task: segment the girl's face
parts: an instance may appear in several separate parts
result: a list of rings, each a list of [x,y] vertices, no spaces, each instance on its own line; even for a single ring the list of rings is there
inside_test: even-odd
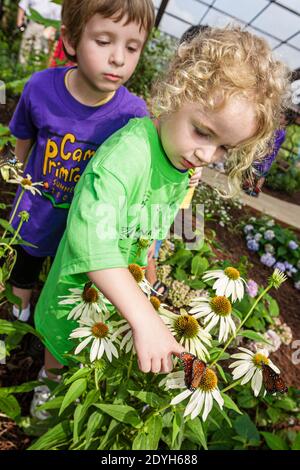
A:
[[[246,141],[255,135],[257,126],[254,105],[249,101],[241,97],[234,97],[229,99],[221,109],[217,110],[203,110],[199,104],[187,103],[175,112],[160,119],[157,126],[163,147],[169,159],[174,166],[181,170],[205,166],[220,159],[225,154],[227,150],[232,149]]]

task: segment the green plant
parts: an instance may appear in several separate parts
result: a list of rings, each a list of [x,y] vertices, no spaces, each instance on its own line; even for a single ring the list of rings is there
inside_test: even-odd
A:
[[[158,30],[154,30],[151,34],[150,38],[145,47],[135,72],[126,85],[132,92],[149,100],[151,88],[157,79],[160,77],[168,63],[176,44],[175,40],[169,37],[169,36]]]

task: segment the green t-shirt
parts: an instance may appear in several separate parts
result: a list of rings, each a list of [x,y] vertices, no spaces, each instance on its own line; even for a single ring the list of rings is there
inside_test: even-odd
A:
[[[66,320],[72,306],[68,305],[59,305],[60,296],[69,295],[69,289],[76,287],[81,288],[88,281],[87,272],[111,268],[127,267],[132,262],[146,267],[148,248],[140,248],[139,238],[151,241],[165,238],[188,188],[188,174],[177,169],[170,163],[163,149],[155,126],[149,118],[131,119],[128,124],[110,137],[99,149],[87,166],[76,187],[67,222],[67,226],[45,285],[40,296],[35,313],[36,328],[44,336],[46,346],[59,362],[67,364],[63,354],[68,352],[75,346],[74,342],[68,339],[70,333],[79,324],[75,321]]]

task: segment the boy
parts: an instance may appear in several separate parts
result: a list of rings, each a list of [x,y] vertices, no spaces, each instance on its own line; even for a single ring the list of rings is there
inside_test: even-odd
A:
[[[109,136],[122,127],[133,117],[142,117],[148,114],[145,102],[132,94],[123,86],[134,72],[144,45],[154,23],[154,8],[151,0],[64,0],[62,12],[62,34],[65,50],[69,59],[77,62],[77,67],[49,69],[34,74],[26,85],[10,125],[11,133],[17,137],[16,154],[22,163],[30,154],[24,174],[30,174],[33,181],[44,181],[42,196],[32,194],[26,190],[17,212],[24,210],[30,213],[29,223],[23,225],[20,235],[36,247],[18,247],[17,260],[10,279],[14,294],[22,299],[22,311],[16,306],[12,307],[14,316],[26,322],[30,314],[30,300],[33,286],[37,280],[45,257],[54,256],[65,228],[68,210],[73,196],[74,188],[87,164],[97,149]],[[18,214],[11,223],[16,228],[18,224]],[[21,187],[16,195],[15,204],[19,196]]]

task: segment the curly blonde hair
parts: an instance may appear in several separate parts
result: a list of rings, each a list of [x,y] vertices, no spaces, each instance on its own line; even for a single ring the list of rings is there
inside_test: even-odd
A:
[[[242,31],[241,26],[229,25],[224,28],[208,28],[201,32],[190,41],[183,42],[177,50],[164,79],[155,84],[151,105],[153,115],[159,117],[176,111],[186,102],[197,103],[205,109],[219,109],[230,98],[234,96],[241,96],[251,101],[255,106],[257,122],[257,130],[255,136],[228,153],[227,165],[229,173],[229,192],[226,197],[231,197],[239,192],[243,178],[251,176],[251,166],[253,162],[261,160],[270,150],[270,143],[273,138],[275,129],[279,127],[279,120],[280,114],[287,105],[289,97],[289,72],[286,66],[274,57],[270,48],[266,41],[246,31]]]

